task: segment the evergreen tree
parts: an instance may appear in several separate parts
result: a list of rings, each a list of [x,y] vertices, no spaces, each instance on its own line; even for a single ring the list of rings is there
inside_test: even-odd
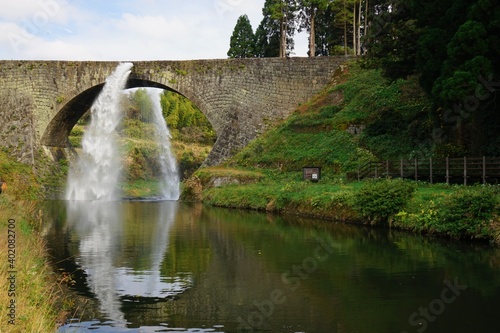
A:
[[[295,15],[296,7],[295,0],[266,0],[263,9],[263,19],[256,32],[257,38],[256,48],[258,56],[262,57],[269,56],[277,56],[284,57],[289,55],[294,50],[294,43],[293,38],[295,31]],[[276,47],[276,39],[279,40]]]
[[[447,143],[440,146],[441,153],[452,156],[457,152],[475,155],[500,155],[500,108],[495,101],[498,96],[498,78],[500,74],[500,38],[498,34],[500,27],[500,5],[494,0],[371,0],[371,23],[368,33],[368,64],[383,69],[386,76],[394,80],[412,74],[419,75],[421,84],[433,100],[435,111],[431,114],[438,130],[445,134],[436,140],[436,144]]]
[[[270,18],[265,16],[261,22],[255,33],[256,39],[255,49],[257,57],[278,57],[280,53],[280,41],[279,28],[273,27]]]
[[[337,23],[337,14],[333,7],[333,0],[326,9],[317,13],[315,21],[316,21],[315,26],[316,55],[327,56],[345,54],[343,44],[344,46],[344,37],[343,26],[339,27]]]
[[[354,36],[354,32],[351,24],[354,18],[352,10],[350,9],[352,6],[352,0],[338,0],[333,2],[332,8],[335,13],[335,27],[342,29],[343,33],[342,38],[344,55],[348,56],[349,50],[349,40],[353,40],[348,37],[350,36]],[[355,46],[351,44],[352,48]]]
[[[312,57],[316,56],[316,19],[318,15],[320,15],[327,10],[332,0],[298,0],[299,12],[298,16],[299,20],[299,33],[302,29],[306,29],[309,33],[309,56]]]
[[[252,29],[250,22],[247,15],[241,15],[238,19],[232,35],[230,41],[230,48],[227,54],[230,58],[247,58],[256,56],[255,47],[255,36]]]
[[[418,49],[417,42],[421,31],[417,23],[415,9],[419,6],[415,6],[416,1],[412,0],[379,0],[374,6],[372,22],[366,40],[368,49],[367,62],[370,66],[380,68],[384,71],[384,75],[392,80],[407,76],[415,73],[416,61],[416,56]]]

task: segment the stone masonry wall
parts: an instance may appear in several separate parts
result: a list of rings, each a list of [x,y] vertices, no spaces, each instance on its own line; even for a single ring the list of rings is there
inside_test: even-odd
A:
[[[344,57],[318,57],[281,59],[277,58],[135,62],[129,81],[129,87],[157,87],[179,92],[196,104],[207,117],[216,131],[218,139],[205,164],[210,165],[218,164],[232,155],[265,130],[268,125],[286,117],[295,109],[328,84],[341,64],[349,60]],[[8,148],[20,160],[27,162],[35,160],[32,152],[36,153],[44,146],[66,148],[69,131],[94,100],[108,75],[112,72],[118,63],[114,62],[9,61],[0,61],[0,146]]]

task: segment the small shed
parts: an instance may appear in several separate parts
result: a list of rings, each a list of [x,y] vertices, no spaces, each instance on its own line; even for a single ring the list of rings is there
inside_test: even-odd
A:
[[[303,179],[305,180],[309,180],[315,182],[319,181],[321,176],[321,167],[303,167]]]

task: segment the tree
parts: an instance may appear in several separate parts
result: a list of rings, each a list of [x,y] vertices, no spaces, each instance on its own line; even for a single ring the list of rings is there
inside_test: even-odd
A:
[[[344,54],[344,35],[343,28],[337,24],[337,13],[333,6],[333,2],[330,2],[329,6],[324,10],[317,13],[315,20],[315,33],[316,55],[328,56],[336,54],[337,55]]]
[[[294,47],[293,36],[295,32],[295,11],[296,9],[295,0],[266,0],[262,11],[263,13],[263,19],[256,32],[257,38],[256,46],[259,56],[275,56],[286,57],[292,52]],[[276,39],[278,37],[277,54],[275,54],[276,50]],[[262,53],[266,53],[268,55],[262,55]]]
[[[372,6],[374,6],[370,28],[365,40],[367,44],[368,52],[366,62],[370,66],[382,69],[385,76],[391,80],[402,78],[415,73],[416,65],[416,55],[418,51],[418,46],[416,42],[419,38],[421,31],[416,18],[415,11],[418,7],[413,0],[380,0]]]
[[[443,154],[452,155],[457,151],[475,155],[500,155],[500,107],[496,101],[499,93],[497,80],[500,74],[500,38],[498,34],[500,27],[500,7],[496,0],[370,0],[370,14],[371,22],[367,40],[368,45],[368,64],[378,68],[382,68],[385,76],[393,80],[415,74],[419,76],[421,85],[431,98],[434,104],[433,120],[437,128],[445,134],[435,142]]]
[[[256,54],[255,36],[249,20],[247,15],[241,15],[238,19],[232,35],[230,41],[230,48],[227,54],[230,58],[245,58],[254,57]]]
[[[332,0],[298,0],[299,11],[299,15],[298,15],[300,23],[299,26],[299,33],[303,29],[309,30],[309,56],[312,57],[316,56],[316,17],[322,13],[327,10]]]
[[[256,40],[255,47],[256,57],[278,57],[280,53],[280,42],[279,29],[273,29],[272,24],[269,17],[264,17],[264,18],[257,29],[255,34]]]
[[[352,0],[338,0],[334,1],[332,7],[335,13],[335,22],[336,26],[343,29],[343,43],[344,55],[348,56],[348,35],[352,32],[349,30],[350,24],[353,20],[353,14],[351,10],[349,10],[349,6]],[[352,33],[354,34],[354,30]]]

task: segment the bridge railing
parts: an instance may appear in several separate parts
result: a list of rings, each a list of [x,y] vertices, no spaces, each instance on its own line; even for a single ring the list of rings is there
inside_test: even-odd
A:
[[[371,161],[358,167],[358,180],[366,178],[397,178],[410,179],[418,181],[426,181],[432,183],[452,183],[456,184],[461,183],[465,185],[478,183],[487,184],[485,183],[496,184],[500,183],[500,157],[484,157],[441,158],[388,160],[382,161]]]

